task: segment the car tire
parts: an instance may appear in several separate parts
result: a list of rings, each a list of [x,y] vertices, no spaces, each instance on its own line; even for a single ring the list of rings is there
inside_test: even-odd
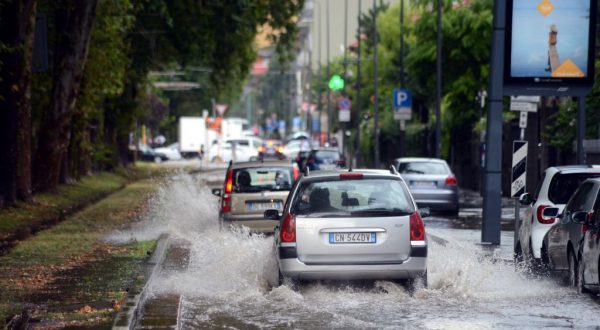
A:
[[[589,293],[592,291],[585,287],[585,283],[583,275],[584,265],[582,265],[581,262],[578,268],[578,273],[577,280],[578,278],[577,285],[577,289],[578,293]]]
[[[579,273],[578,268],[578,264],[574,254],[570,248],[567,256],[568,262],[568,272],[566,280],[567,285],[569,286],[576,287],[578,284],[578,277]]]
[[[159,156],[155,156],[154,158],[154,162],[158,164],[162,163],[162,158]]]
[[[427,288],[428,286],[428,275],[426,270],[425,272],[413,278],[407,280],[407,287],[408,291],[412,296],[418,289]]]

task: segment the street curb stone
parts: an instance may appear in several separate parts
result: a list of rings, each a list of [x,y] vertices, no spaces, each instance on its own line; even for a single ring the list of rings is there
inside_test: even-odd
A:
[[[168,235],[165,234],[160,236],[156,247],[152,255],[144,265],[143,268],[142,273],[143,283],[138,283],[137,278],[132,288],[125,299],[123,306],[117,315],[113,324],[112,329],[117,330],[134,329],[141,314],[142,302],[146,299],[147,290],[156,269],[161,263],[165,257],[168,244]]]

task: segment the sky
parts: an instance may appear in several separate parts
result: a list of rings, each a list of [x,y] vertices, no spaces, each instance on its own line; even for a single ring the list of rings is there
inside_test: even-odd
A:
[[[587,62],[589,27],[589,0],[549,0],[557,8],[545,18],[536,8],[543,0],[514,0],[513,17],[511,68],[511,77],[550,77],[550,73],[544,70],[548,65],[548,35],[551,24],[555,24],[558,30],[558,38],[557,48],[561,64],[568,59],[572,60],[582,72],[587,73]]]

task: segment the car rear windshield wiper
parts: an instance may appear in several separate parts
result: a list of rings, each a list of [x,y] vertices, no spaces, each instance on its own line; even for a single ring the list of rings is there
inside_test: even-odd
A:
[[[370,215],[374,216],[378,215],[389,216],[406,216],[412,214],[413,212],[407,210],[395,208],[373,208],[371,209],[365,209],[352,211],[350,215],[357,216],[363,216]]]

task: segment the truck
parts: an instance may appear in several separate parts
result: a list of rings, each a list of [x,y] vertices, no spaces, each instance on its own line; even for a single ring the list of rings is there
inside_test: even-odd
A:
[[[200,150],[206,151],[209,145],[207,142],[209,138],[204,117],[179,117],[179,124],[178,134],[179,146],[179,151],[184,158],[189,158],[202,156]]]

